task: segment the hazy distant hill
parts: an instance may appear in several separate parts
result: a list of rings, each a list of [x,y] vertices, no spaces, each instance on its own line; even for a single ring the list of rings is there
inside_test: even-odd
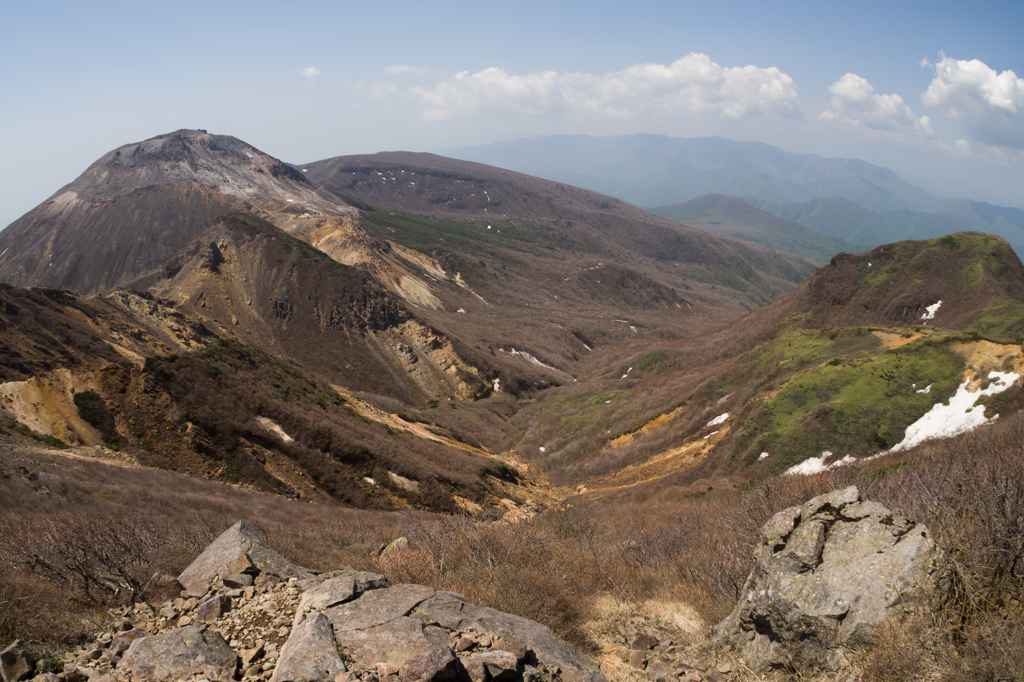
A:
[[[799,204],[779,205],[766,204],[761,208],[799,223],[822,235],[829,235],[867,244],[876,245],[907,239],[927,239],[957,232],[974,231],[989,233],[1002,237],[1020,254],[1024,253],[1024,211],[966,200],[950,202],[940,211],[929,213],[907,210],[871,211],[840,197],[829,197]]]
[[[926,239],[963,231],[979,231],[1002,236],[1019,253],[1024,253],[1024,211],[967,200],[953,201],[936,197],[909,183],[890,170],[856,159],[824,158],[813,155],[791,153],[763,143],[739,142],[716,137],[685,139],[639,134],[613,137],[545,136],[446,150],[445,155],[485,163],[601,192],[639,206],[666,206],[682,203],[707,194],[722,194],[741,198],[767,211],[799,223],[818,233],[860,244],[877,245],[905,239]]]
[[[866,244],[855,244],[839,237],[816,233],[801,224],[762,210],[738,198],[719,194],[710,194],[679,204],[654,208],[653,213],[715,234],[753,241],[770,248],[804,256],[822,262],[827,262],[836,254],[842,252],[856,253],[871,248]]]
[[[909,209],[923,211],[937,210],[943,202],[924,190],[909,183],[890,170],[856,159],[829,159],[813,155],[791,153],[763,143],[733,141],[717,137],[682,139],[656,135],[641,134],[615,137],[568,136],[547,136],[500,142],[489,145],[445,150],[444,155],[485,163],[602,192],[640,206],[659,206],[678,203],[712,192],[779,204],[800,203],[832,195],[843,197],[872,210]]]

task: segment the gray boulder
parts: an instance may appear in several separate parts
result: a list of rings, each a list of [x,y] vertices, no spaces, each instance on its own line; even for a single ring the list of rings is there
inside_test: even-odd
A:
[[[211,624],[231,610],[232,606],[232,602],[231,598],[225,595],[218,595],[204,602],[197,607],[194,616],[195,621]]]
[[[735,647],[754,671],[786,666],[797,660],[825,669],[835,670],[845,664],[844,650],[870,646],[878,624],[899,620],[909,613],[927,609],[935,589],[936,546],[924,526],[893,514],[879,503],[862,501],[856,486],[815,497],[804,505],[779,512],[764,525],[754,564],[735,610],[714,629],[714,644]]]
[[[227,682],[232,679],[237,667],[238,657],[225,640],[216,632],[191,626],[165,632],[161,635],[139,638],[133,642],[117,667],[118,673],[128,673],[136,679],[161,680],[176,680],[198,673],[218,682]]]
[[[314,613],[295,628],[283,647],[277,665],[271,678],[271,682],[311,682],[332,681],[336,676],[347,671],[339,656],[331,625],[327,618],[321,613]]]
[[[36,660],[32,653],[23,649],[21,640],[16,640],[0,653],[0,676],[4,682],[19,682],[35,675]]]
[[[239,573],[238,568],[245,566],[246,572],[256,572],[284,578],[310,579],[314,573],[287,560],[268,545],[243,521],[239,521],[210,544],[203,553],[192,562],[178,578],[178,582],[188,588],[193,585],[208,584],[215,575],[231,575]]]

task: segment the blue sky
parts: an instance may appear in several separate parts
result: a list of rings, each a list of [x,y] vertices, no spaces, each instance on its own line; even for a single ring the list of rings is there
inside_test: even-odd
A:
[[[0,6],[0,206],[0,225],[5,225],[38,204],[111,148],[183,127],[235,135],[286,161],[304,162],[336,155],[400,149],[426,151],[550,133],[708,135],[767,142],[791,151],[860,158],[889,167],[932,192],[1024,207],[1024,40],[1024,2],[650,2],[627,8],[620,2],[418,3],[268,2],[42,2]]]

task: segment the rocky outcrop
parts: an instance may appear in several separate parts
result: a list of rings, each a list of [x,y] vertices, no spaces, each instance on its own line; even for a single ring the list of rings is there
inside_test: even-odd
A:
[[[284,578],[294,577],[304,579],[313,578],[313,573],[288,561],[268,545],[243,521],[239,521],[214,541],[178,578],[178,582],[188,590],[192,590],[196,586],[206,586],[216,576],[254,572]]]
[[[596,665],[537,622],[469,603],[463,596],[420,585],[390,585],[385,576],[361,571],[338,571],[317,575],[293,565],[259,540],[242,521],[221,535],[178,579],[190,588],[155,608],[143,602],[112,610],[113,629],[66,656],[65,674],[57,682],[132,682],[187,679],[198,675],[210,680],[240,679],[244,682],[486,682],[490,680],[528,680],[532,682],[605,682]],[[241,587],[223,577],[235,575],[254,576],[253,585]],[[21,652],[17,642],[3,654],[13,661]],[[24,664],[26,680],[40,671],[31,668],[33,661]]]
[[[845,650],[865,647],[872,642],[878,625],[927,608],[934,591],[934,572],[938,552],[926,527],[894,514],[876,502],[862,501],[856,486],[817,497],[800,506],[780,511],[765,524],[755,555],[755,566],[747,580],[736,608],[714,631],[714,643],[735,647],[753,670],[784,666],[795,660],[817,662],[822,667],[835,669],[843,664]]]

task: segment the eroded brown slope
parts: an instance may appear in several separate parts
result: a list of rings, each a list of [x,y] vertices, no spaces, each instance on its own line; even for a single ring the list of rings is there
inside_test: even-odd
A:
[[[420,405],[429,399],[474,399],[492,391],[489,371],[471,365],[461,358],[448,338],[421,322],[393,295],[362,270],[336,262],[304,242],[249,214],[235,213],[218,219],[164,266],[163,278],[154,284],[153,291],[220,332],[292,358],[331,381],[352,390],[379,393]]]

